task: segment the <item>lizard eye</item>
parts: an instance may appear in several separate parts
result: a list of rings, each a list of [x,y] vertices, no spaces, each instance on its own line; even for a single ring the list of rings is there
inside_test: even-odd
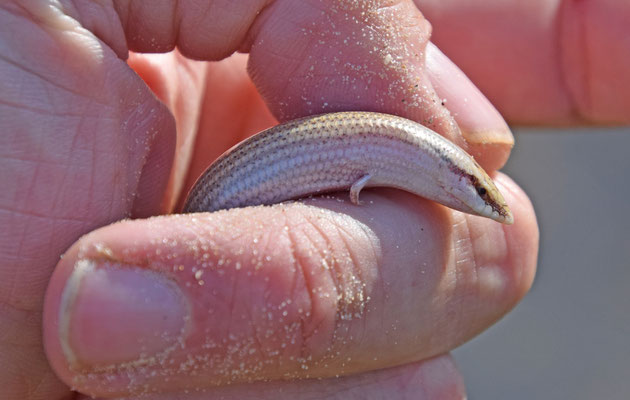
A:
[[[487,194],[487,190],[483,187],[477,187],[477,191],[479,195],[483,197],[484,196]]]

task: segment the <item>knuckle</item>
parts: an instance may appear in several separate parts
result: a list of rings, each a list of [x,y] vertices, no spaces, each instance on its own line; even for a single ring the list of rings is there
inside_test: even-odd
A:
[[[298,214],[287,219],[287,236],[291,254],[292,268],[295,272],[294,290],[290,297],[303,300],[305,312],[298,314],[301,351],[313,355],[330,352],[332,347],[344,342],[344,336],[353,320],[363,318],[369,298],[370,286],[375,279],[377,256],[370,231],[360,226],[359,222],[348,216],[318,209],[301,206],[297,208]]]

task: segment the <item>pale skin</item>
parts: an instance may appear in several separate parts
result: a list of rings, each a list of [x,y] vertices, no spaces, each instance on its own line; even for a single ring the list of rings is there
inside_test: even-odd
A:
[[[488,172],[503,166],[514,141],[503,119],[444,55],[431,45],[422,60],[430,29],[418,8],[433,22],[435,44],[465,68],[509,121],[543,124],[617,123],[627,121],[630,102],[628,75],[610,73],[629,64],[621,21],[630,11],[612,0],[565,6],[593,27],[586,36],[589,51],[577,51],[571,35],[563,37],[564,55],[580,54],[580,62],[534,62],[536,73],[526,63],[553,52],[557,31],[549,29],[549,1],[488,4],[472,13],[454,1],[376,2],[377,9],[345,8],[343,2],[275,0],[259,14],[264,2],[242,1],[228,7],[217,2],[103,2],[62,2],[65,11],[52,11],[35,1],[4,2],[0,7],[1,46],[0,141],[0,317],[0,382],[7,399],[66,399],[77,395],[69,387],[94,396],[127,397],[152,389],[156,399],[264,398],[462,398],[464,383],[448,352],[493,324],[525,295],[534,277],[539,236],[534,211],[525,193],[505,175],[494,175],[515,216],[510,228],[486,219],[460,214],[398,190],[371,190],[360,193],[365,206],[353,206],[345,193],[290,205],[238,210],[203,216],[169,216],[148,220],[140,218],[169,212],[208,163],[235,142],[279,120],[325,111],[360,109],[394,113],[423,122],[471,152]],[[176,55],[127,57],[127,51],[164,52],[176,47],[187,57],[216,61],[238,50],[250,53],[248,72],[264,99],[259,98],[244,69],[244,55],[206,66]],[[146,364],[152,355],[165,355],[171,366]],[[280,377],[320,377],[324,380],[284,380]],[[458,34],[447,27],[462,27],[467,43]],[[145,363],[145,368],[123,367],[130,362]],[[129,216],[141,219],[108,225]],[[586,62],[589,74],[579,73]],[[235,379],[225,387],[226,375]],[[336,7],[336,14],[321,13]]]

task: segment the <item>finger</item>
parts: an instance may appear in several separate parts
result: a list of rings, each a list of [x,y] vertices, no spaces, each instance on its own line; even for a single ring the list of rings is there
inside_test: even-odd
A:
[[[123,222],[92,232],[72,247],[59,264],[48,291],[45,318],[46,351],[56,371],[67,383],[90,395],[111,395],[196,388],[249,381],[325,377],[350,374],[409,363],[444,353],[485,329],[508,311],[524,295],[533,278],[537,248],[537,229],[532,209],[525,195],[508,178],[498,177],[515,215],[515,225],[508,227],[486,219],[455,212],[403,192],[391,190],[367,191],[362,199],[368,205],[360,207],[331,198],[313,199],[306,205],[298,203]]]
[[[379,111],[408,116],[455,140],[459,138],[460,133],[448,112],[440,103],[424,71],[425,47],[430,34],[430,26],[410,1],[402,1],[393,6],[386,2],[321,2],[317,1],[295,2],[274,2],[252,26],[249,69],[263,96],[279,119],[284,120],[304,115],[343,110],[348,108]]]
[[[474,156],[477,161],[489,170],[495,170],[500,168],[505,164],[514,143],[514,139],[509,128],[499,113],[485,97],[451,61],[433,44],[429,43],[427,47],[427,73],[437,93],[454,117],[462,131],[467,144],[468,152]]]
[[[414,0],[418,7],[434,26],[432,39],[473,81],[511,123],[527,124],[630,123],[630,76],[626,73],[630,68],[630,37],[626,34],[630,18],[630,3],[616,0],[594,1],[551,1],[543,0],[524,2],[518,0],[504,1],[485,1],[474,5],[458,0]]]
[[[224,8],[211,6],[201,11],[188,2],[164,2],[157,6],[152,2],[134,1],[130,7],[117,9],[129,47],[137,51],[163,51],[177,46],[184,55],[204,59],[219,59],[238,49],[250,52],[249,72],[273,113],[281,120],[318,113],[354,109],[378,111],[401,115],[419,121],[467,149],[470,144],[462,135],[452,117],[435,92],[425,70],[425,49],[431,28],[411,1],[400,1],[393,6],[387,1],[365,2],[341,2],[314,0],[298,2],[279,0],[268,4],[263,1],[238,2]],[[510,140],[510,132],[503,130],[494,135],[488,135],[486,142],[498,136],[503,143]],[[111,35],[102,39],[108,43],[117,39]],[[466,86],[470,83],[458,76]]]
[[[62,252],[84,232],[131,215],[149,215],[157,211],[170,166],[174,126],[168,112],[154,97],[142,82],[114,53],[75,21],[62,15],[48,2],[3,2],[0,8],[0,37],[13,39],[0,41],[0,169],[0,310],[0,364],[9,367],[0,369],[0,386],[8,398],[62,398],[69,390],[59,382],[50,369],[43,353],[40,332],[43,297],[52,270]]]
[[[175,154],[167,186],[163,194],[160,211],[171,213],[181,192],[185,192],[184,183],[191,166],[191,156],[197,133],[200,128],[199,122],[203,111],[201,106],[205,96],[204,89],[205,83],[209,80],[207,72],[209,66],[205,63],[186,59],[179,52],[175,51],[165,54],[141,54],[131,53],[128,64],[144,81],[158,98],[168,107],[176,121],[177,130],[175,150]]]
[[[235,399],[282,400],[333,399],[356,400],[385,399],[396,400],[411,399],[420,400],[443,399],[465,399],[465,391],[463,380],[450,356],[441,356],[426,361],[388,369],[344,377],[322,379],[266,382],[212,388],[191,393],[142,396],[138,399],[149,400],[208,400],[215,399],[230,400]]]
[[[320,7],[306,2],[291,2],[264,15],[254,24],[249,69],[262,94],[281,120],[296,116],[336,110],[355,109],[379,111],[400,115],[416,120],[442,134],[463,148],[480,156],[479,161],[486,167],[498,167],[506,161],[510,149],[511,133],[487,100],[476,105],[486,115],[494,114],[500,123],[478,119],[475,130],[460,131],[450,112],[450,108],[434,90],[431,75],[427,70],[429,24],[410,2],[402,1],[391,7],[385,4],[366,6],[367,2],[354,3],[345,7],[332,6],[331,13],[321,12]],[[450,76],[455,94],[465,95],[472,93],[471,99],[483,98],[462,73]],[[483,139],[486,144],[501,143],[493,148],[480,145],[478,137],[468,137],[481,129],[491,133]],[[274,16],[281,20],[291,18],[291,24],[277,24]],[[483,156],[489,150],[497,152],[495,158]],[[362,24],[350,23],[346,21],[360,21]],[[494,165],[486,165],[486,161],[492,161]],[[285,71],[292,72],[287,78]],[[291,37],[291,41],[281,39]]]

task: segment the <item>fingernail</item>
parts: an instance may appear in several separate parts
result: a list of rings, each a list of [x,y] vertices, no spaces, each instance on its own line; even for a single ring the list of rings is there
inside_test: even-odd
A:
[[[171,349],[183,338],[188,317],[188,308],[182,294],[175,284],[164,277],[151,271],[132,266],[109,264],[97,264],[93,261],[84,260],[77,262],[64,290],[61,300],[59,318],[59,333],[64,353],[70,365],[86,367],[95,367],[148,359]]]
[[[512,133],[505,121],[493,105],[451,60],[446,57],[433,43],[428,43],[426,51],[426,65],[429,78],[436,92],[457,122],[467,142],[474,144],[514,144],[514,139]]]

